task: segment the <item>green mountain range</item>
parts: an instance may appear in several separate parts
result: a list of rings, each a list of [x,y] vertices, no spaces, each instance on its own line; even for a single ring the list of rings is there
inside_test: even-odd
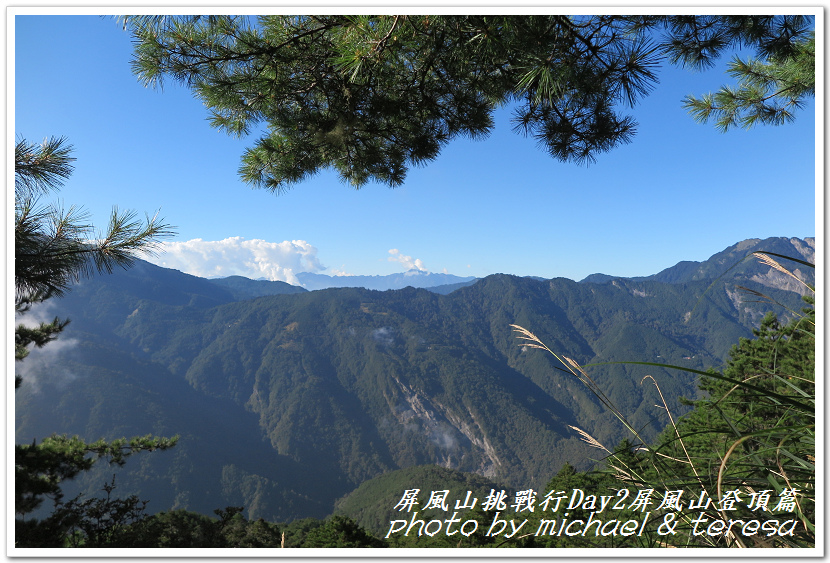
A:
[[[546,353],[523,345],[509,325],[518,324],[533,332],[553,350],[584,365],[597,384],[646,436],[655,436],[668,422],[657,388],[643,377],[653,375],[675,416],[683,413],[679,398],[697,396],[696,381],[688,375],[657,367],[607,362],[642,361],[706,368],[720,365],[739,338],[748,336],[765,312],[800,308],[798,282],[754,259],[740,260],[757,249],[811,261],[814,239],[746,240],[701,263],[683,263],[646,279],[595,275],[578,282],[562,278],[544,280],[497,274],[446,292],[411,288],[383,291],[347,287],[310,291],[280,283],[231,278],[208,280],[140,262],[130,270],[83,280],[63,299],[50,301],[21,319],[24,323],[58,316],[72,321],[58,340],[35,352],[17,366],[24,383],[16,393],[16,439],[20,444],[55,433],[76,434],[88,440],[150,434],[182,437],[174,449],[134,457],[121,470],[102,464],[66,486],[67,494],[83,491],[93,495],[116,473],[117,493],[149,499],[148,512],[184,508],[208,514],[226,506],[245,506],[246,517],[278,521],[329,515],[338,501],[368,481],[394,471],[429,464],[478,475],[511,487],[542,487],[565,462],[586,470],[603,454],[582,441],[576,426],[610,448],[627,436],[624,428],[591,392]]]

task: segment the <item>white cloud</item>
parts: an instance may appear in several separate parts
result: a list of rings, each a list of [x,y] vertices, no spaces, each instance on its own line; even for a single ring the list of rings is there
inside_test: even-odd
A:
[[[39,393],[44,386],[52,386],[58,389],[65,389],[67,385],[76,380],[79,376],[70,366],[69,359],[79,343],[76,339],[59,336],[56,340],[47,343],[43,348],[31,347],[29,355],[21,361],[15,363],[15,374],[22,378],[21,388],[28,387],[32,392]]]
[[[29,347],[30,354],[20,362],[15,362],[15,374],[22,378],[22,385],[34,392],[39,392],[44,385],[57,386],[60,390],[76,379],[77,375],[69,366],[69,355],[74,351],[78,344],[78,340],[72,338],[63,333],[59,333],[56,339],[39,348],[33,345]],[[15,324],[25,326],[29,328],[36,328],[42,323],[51,323],[55,318],[58,308],[52,300],[32,305],[30,310],[22,314],[15,313]]]
[[[195,239],[184,242],[168,242],[163,244],[157,257],[151,257],[151,261],[159,266],[176,269],[192,275],[209,278],[238,275],[254,279],[263,278],[275,281],[285,281],[299,286],[296,274],[300,272],[316,272],[325,269],[317,259],[317,249],[304,240],[285,241],[277,243],[258,239],[246,240],[242,237],[231,237],[220,241],[207,241],[200,239]]]
[[[429,271],[424,266],[423,262],[419,259],[414,259],[410,256],[404,255],[397,249],[391,249],[387,252],[392,256],[388,257],[388,261],[393,262],[399,262],[404,265],[407,271],[415,269],[425,272]]]
[[[15,311],[15,324],[23,325],[29,328],[36,328],[42,323],[50,323],[55,319],[58,309],[54,301],[49,300],[32,304],[29,310],[22,313]]]
[[[383,344],[388,345],[394,343],[394,329],[391,327],[384,326],[374,330],[370,334],[371,338]]]
[[[328,274],[332,276],[339,277],[344,277],[355,276],[355,274],[349,273],[345,270],[346,266],[343,264],[340,269],[336,268],[330,268]]]

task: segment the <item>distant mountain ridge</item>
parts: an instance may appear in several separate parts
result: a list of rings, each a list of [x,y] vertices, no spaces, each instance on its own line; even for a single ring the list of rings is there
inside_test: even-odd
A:
[[[307,291],[304,287],[295,286],[283,281],[253,280],[240,276],[231,276],[223,278],[211,278],[209,281],[230,291],[236,299],[241,300],[271,295],[297,293],[301,293]]]
[[[815,237],[802,238],[773,237],[765,239],[747,239],[731,246],[703,261],[682,261],[658,273],[646,276],[623,277],[599,273],[592,274],[582,279],[579,283],[607,283],[617,279],[636,281],[652,280],[668,283],[683,283],[705,279],[714,279],[728,273],[735,279],[753,279],[765,286],[804,293],[804,287],[788,275],[768,268],[753,259],[743,260],[751,253],[764,251],[805,260],[811,263],[815,263]],[[252,298],[260,296],[335,288],[356,287],[382,291],[402,289],[406,287],[423,288],[442,295],[477,282],[481,278],[460,276],[444,273],[433,273],[412,269],[406,272],[384,275],[360,275],[334,276],[309,272],[300,272],[296,276],[301,285],[297,286],[278,281],[253,280],[240,276],[232,276],[224,278],[210,278],[209,281],[228,289],[238,298]],[[779,258],[783,266],[808,283],[814,283],[815,276],[812,269]],[[525,276],[530,279],[543,280],[548,278],[534,276]]]
[[[225,506],[245,506],[248,517],[280,521],[331,514],[337,501],[371,478],[426,463],[472,473],[509,486],[540,487],[567,461],[585,470],[598,455],[571,428],[577,426],[608,446],[614,446],[626,432],[590,392],[543,352],[522,347],[509,326],[516,323],[536,333],[548,346],[582,364],[606,364],[590,369],[599,386],[644,434],[659,432],[667,423],[655,388],[641,383],[645,375],[653,375],[669,405],[679,405],[679,397],[696,397],[695,380],[660,368],[607,363],[634,359],[704,369],[722,364],[731,346],[750,333],[768,309],[786,315],[786,309],[742,297],[735,284],[763,292],[792,310],[803,305],[798,292],[768,285],[772,269],[748,259],[713,286],[714,277],[764,242],[769,252],[807,252],[815,245],[798,238],[736,244],[708,261],[661,279],[613,278],[599,282],[492,275],[447,294],[412,287],[383,291],[341,287],[308,292],[284,283],[231,278],[208,280],[141,262],[129,270],[82,280],[63,298],[48,301],[42,316],[72,319],[62,337],[18,364],[24,383],[15,395],[16,441],[29,443],[57,431],[91,440],[150,434],[183,436],[174,449],[133,459],[118,474],[118,495],[150,499],[149,511],[184,508],[209,514]],[[114,471],[104,464],[66,486],[68,496],[82,491],[95,496]]]
[[[416,269],[412,269],[406,272],[380,276],[355,275],[351,276],[333,276],[308,272],[302,272],[295,275],[304,289],[315,290],[332,288],[357,287],[381,291],[399,289],[410,287],[429,289],[445,285],[456,285],[460,287],[464,284],[474,283],[477,278],[471,276],[463,277],[450,274],[425,272]]]
[[[804,286],[790,276],[763,264],[756,258],[747,256],[755,252],[766,252],[798,259],[815,264],[815,237],[809,237],[804,239],[780,237],[763,239],[748,239],[735,244],[701,262],[691,261],[682,261],[653,275],[647,276],[624,278],[603,274],[590,274],[579,283],[607,283],[617,279],[625,279],[633,281],[643,281],[650,280],[675,284],[708,279],[713,280],[721,276],[727,277],[732,284],[744,280],[751,280],[772,288],[806,294]],[[814,269],[806,267],[796,262],[773,256],[772,257],[795,275],[811,285],[815,283],[815,274]]]

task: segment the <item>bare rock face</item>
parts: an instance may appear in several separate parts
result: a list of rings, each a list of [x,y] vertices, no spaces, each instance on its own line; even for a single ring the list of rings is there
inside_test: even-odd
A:
[[[796,292],[803,296],[803,295],[813,294],[804,280],[808,279],[806,273],[799,268],[791,269],[791,275],[770,268],[767,273],[754,275],[750,279],[765,286],[786,291]]]
[[[807,262],[815,263],[815,238],[809,237],[804,239],[792,238],[790,239],[790,243],[797,249]]]
[[[780,267],[772,264],[767,271],[758,272],[748,278],[765,286],[786,291],[793,291],[803,296],[814,293],[809,287],[813,284],[814,274],[811,268],[800,265],[796,262],[786,260],[771,256]],[[814,264],[815,260],[815,238],[802,239],[790,238],[789,242],[792,252],[787,254],[793,257]]]

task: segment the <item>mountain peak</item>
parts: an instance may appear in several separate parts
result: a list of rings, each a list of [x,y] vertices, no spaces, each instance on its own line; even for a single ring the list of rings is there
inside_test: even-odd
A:
[[[812,268],[778,257],[786,256],[811,263],[815,263],[815,238],[811,237],[803,238],[772,237],[767,239],[752,238],[741,241],[715,254],[703,261],[682,261],[653,275],[627,278],[622,278],[638,281],[648,280],[669,283],[687,283],[700,280],[713,280],[721,276],[728,275],[728,279],[743,280],[750,279],[769,287],[802,293],[807,290],[804,286],[788,275],[748,256],[755,252],[765,252],[774,254],[776,259],[783,266],[808,284],[814,283],[815,274]],[[605,283],[621,277],[596,273],[584,278],[580,283]]]

